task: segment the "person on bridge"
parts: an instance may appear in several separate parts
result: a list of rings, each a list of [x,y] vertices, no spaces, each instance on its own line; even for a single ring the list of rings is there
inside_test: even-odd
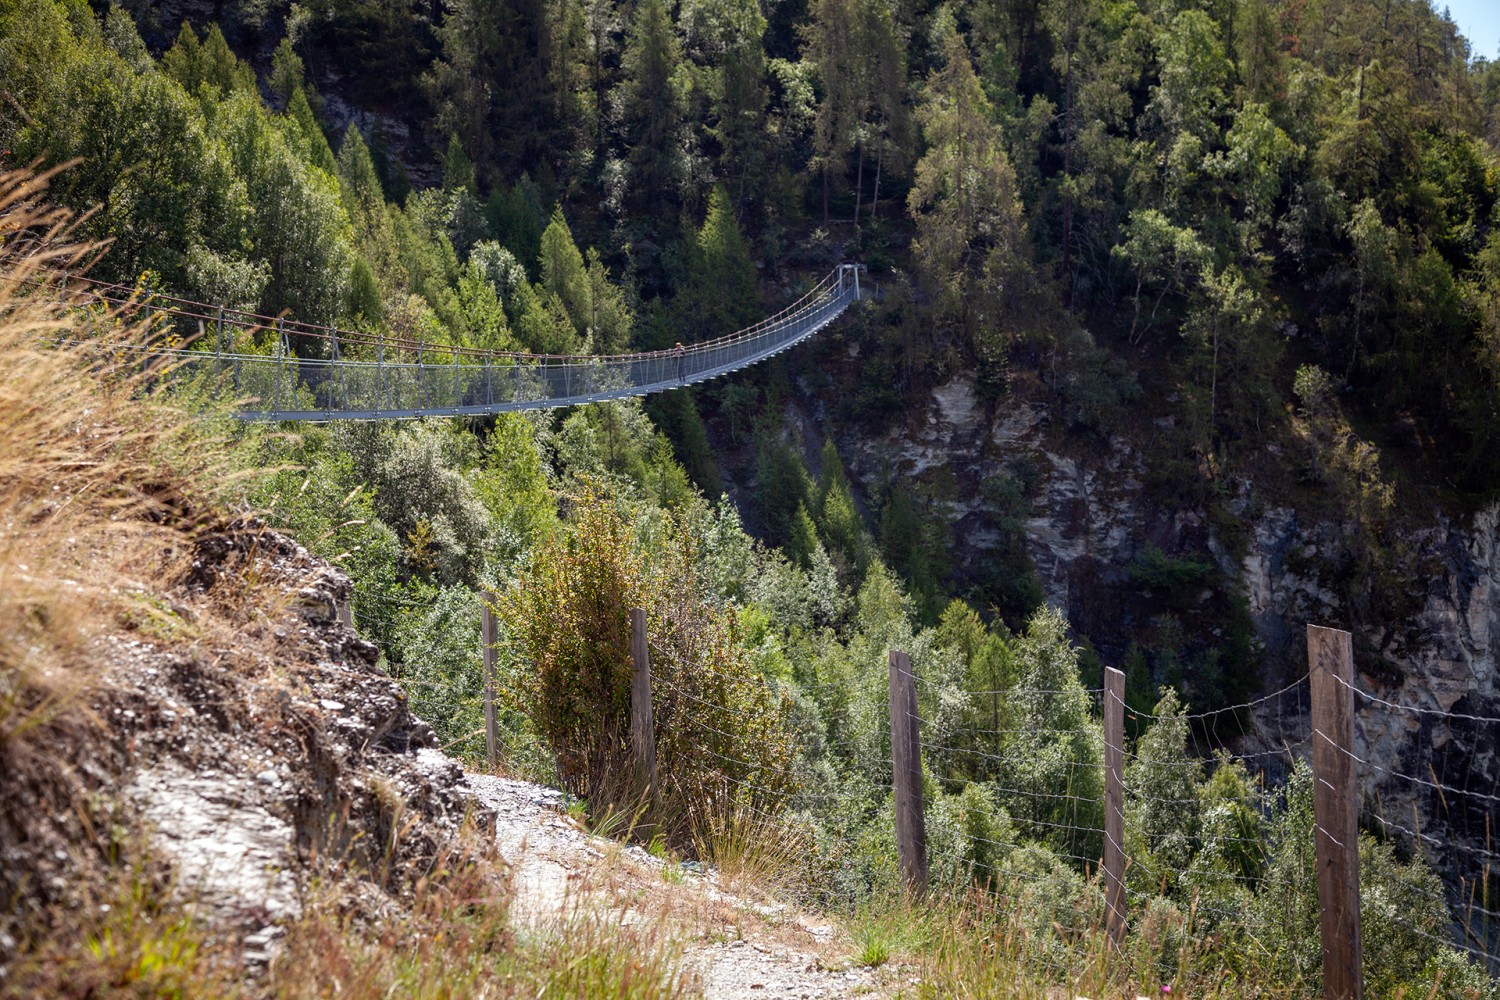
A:
[[[681,342],[677,342],[675,346],[673,354],[676,359],[677,377],[680,384],[685,381],[685,357],[686,351],[684,346]]]

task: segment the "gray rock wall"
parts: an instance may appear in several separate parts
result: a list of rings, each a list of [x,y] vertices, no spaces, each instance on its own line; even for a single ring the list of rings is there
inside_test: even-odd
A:
[[[1339,551],[1346,534],[1341,523],[1310,519],[1287,507],[1272,507],[1253,513],[1241,497],[1249,535],[1232,545],[1217,536],[1203,511],[1161,508],[1145,491],[1143,460],[1131,441],[1116,436],[1100,447],[1063,440],[1051,430],[1048,409],[1035,403],[1001,404],[992,415],[978,402],[972,381],[962,376],[936,388],[926,409],[878,437],[838,440],[853,477],[871,491],[883,482],[928,478],[943,469],[957,485],[944,513],[956,528],[957,560],[963,571],[976,577],[1000,543],[997,512],[986,502],[984,484],[1022,456],[1041,474],[1030,496],[1025,541],[1048,603],[1063,609],[1080,633],[1089,635],[1107,661],[1118,659],[1132,632],[1149,624],[1130,570],[1148,545],[1173,553],[1209,551],[1229,584],[1244,597],[1263,655],[1255,692],[1270,692],[1305,674],[1304,625],[1311,621],[1355,630],[1359,687],[1357,735],[1368,822],[1417,831],[1430,845],[1458,843],[1456,858],[1473,861],[1487,836],[1486,825],[1500,819],[1500,750],[1495,746],[1498,726],[1481,720],[1500,717],[1495,666],[1500,617],[1500,504],[1461,522],[1433,510],[1428,526],[1403,532],[1396,583],[1415,612],[1395,620],[1369,621],[1369,601],[1352,599],[1363,583],[1335,578],[1349,566]],[[1259,706],[1245,751],[1306,753],[1306,685]]]

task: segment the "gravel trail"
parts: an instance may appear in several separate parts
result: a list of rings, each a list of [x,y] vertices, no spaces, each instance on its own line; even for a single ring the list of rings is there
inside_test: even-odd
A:
[[[521,927],[540,927],[562,919],[576,907],[612,908],[627,921],[651,921],[681,948],[685,965],[695,973],[703,996],[711,1000],[739,998],[793,998],[896,997],[893,970],[863,968],[850,963],[851,947],[840,929],[825,919],[778,904],[746,900],[723,890],[714,874],[652,856],[648,851],[589,834],[567,816],[567,795],[557,790],[518,780],[469,773],[467,783],[475,799],[497,813],[496,842],[502,856],[514,866],[515,918]]]

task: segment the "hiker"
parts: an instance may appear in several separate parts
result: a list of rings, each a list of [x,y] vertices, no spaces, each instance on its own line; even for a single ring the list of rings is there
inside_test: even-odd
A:
[[[679,383],[685,382],[685,347],[681,342],[677,342],[674,349],[674,355],[677,360],[677,375]]]

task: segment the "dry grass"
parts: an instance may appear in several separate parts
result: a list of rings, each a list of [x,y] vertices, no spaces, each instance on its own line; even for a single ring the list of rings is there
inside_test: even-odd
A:
[[[133,595],[156,592],[185,552],[200,507],[188,497],[209,499],[224,452],[189,415],[166,406],[148,389],[150,376],[123,347],[148,340],[148,324],[127,314],[83,307],[55,277],[60,269],[85,267],[91,249],[72,243],[74,219],[42,202],[49,175],[0,173],[0,528],[0,750],[14,762],[32,732],[58,719],[94,674],[80,651],[93,633],[139,602]]]
[[[236,995],[245,976],[237,955],[212,947],[213,933],[164,887],[161,875],[140,868],[118,871],[112,884],[93,886],[86,902],[74,909],[68,933],[50,935],[27,941],[0,983],[0,997],[84,997],[139,996],[177,998]]]
[[[242,956],[227,947],[158,876],[141,870],[121,872],[116,886],[79,910],[75,936],[37,943],[0,983],[0,997],[117,996],[255,998],[382,1000],[386,998],[456,998],[585,997],[603,1000],[674,1000],[694,994],[694,978],[680,967],[680,947],[665,936],[659,923],[628,922],[623,911],[581,906],[567,910],[541,930],[516,932],[511,916],[512,890],[505,864],[493,854],[481,830],[469,826],[418,884],[406,906],[388,907],[378,920],[350,906],[346,881],[331,865],[328,880],[308,893],[302,916],[286,925],[279,954],[263,975],[247,978]]]
[[[708,811],[698,825],[695,838],[698,856],[716,868],[722,885],[729,891],[763,893],[776,898],[805,900],[808,879],[811,874],[808,860],[815,855],[811,831],[786,818],[771,816],[740,802],[726,812]]]
[[[1079,911],[1076,927],[1040,923],[1024,895],[993,895],[977,891],[958,897],[936,897],[917,902],[901,897],[867,905],[849,920],[855,963],[872,965],[887,962],[906,967],[916,985],[912,995],[925,998],[971,998],[1010,997],[1037,1000],[1082,997],[1190,996],[1199,1000],[1239,1000],[1243,998],[1290,1000],[1307,995],[1305,990],[1272,985],[1235,954],[1197,927],[1191,914],[1177,914],[1169,925],[1137,927],[1118,952],[1108,944],[1101,917]]]

